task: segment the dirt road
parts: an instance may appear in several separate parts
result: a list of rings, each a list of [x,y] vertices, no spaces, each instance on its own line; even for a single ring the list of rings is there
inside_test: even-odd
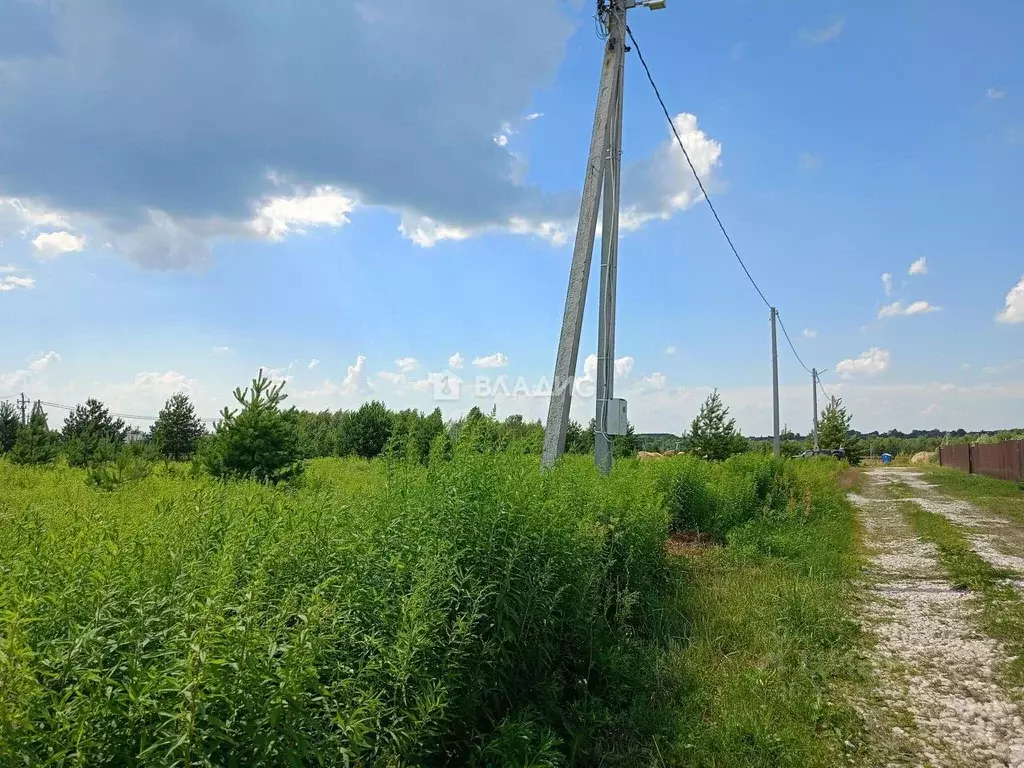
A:
[[[995,566],[1014,571],[1015,586],[1024,587],[1024,526],[983,511],[966,502],[945,498],[913,470],[881,468],[868,472],[863,492],[850,498],[859,508],[870,565],[865,581],[867,598],[863,614],[866,629],[876,642],[869,655],[876,682],[877,701],[866,708],[866,718],[878,731],[887,765],[1024,767],[1024,723],[1021,706],[1024,696],[1008,682],[1004,674],[1011,656],[1001,643],[984,633],[979,596],[968,590],[955,589],[935,545],[917,535],[908,515],[913,505],[943,516],[962,530],[976,553]]]

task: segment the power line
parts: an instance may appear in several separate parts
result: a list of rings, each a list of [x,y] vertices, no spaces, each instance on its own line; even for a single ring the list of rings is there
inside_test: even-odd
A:
[[[812,373],[811,369],[806,366],[802,360],[794,345],[782,320],[780,315],[776,312],[777,319],[789,346],[800,365],[808,373]]]
[[[719,227],[729,246],[751,284],[767,307],[772,308],[771,304],[755,281],[732,241],[711,199],[706,190],[677,130],[639,46],[630,28],[627,26],[627,33],[658,101],[676,139],[678,144]]]
[[[808,373],[812,372],[800,357],[782,320],[754,279],[739,253],[725,227],[688,153],[668,110],[638,43],[630,28],[627,25],[627,33],[665,117],[695,179],[728,245],[749,281],[765,305],[774,311],[789,346],[801,367]]]
[[[110,416],[118,418],[135,420],[150,421],[154,422],[159,420],[159,416],[150,416],[120,413],[116,412],[108,412]],[[57,408],[69,411],[74,411],[77,406],[72,406],[42,400],[38,401],[43,405],[49,407]],[[208,418],[202,417],[198,419],[203,422],[214,423],[223,419],[219,418]]]

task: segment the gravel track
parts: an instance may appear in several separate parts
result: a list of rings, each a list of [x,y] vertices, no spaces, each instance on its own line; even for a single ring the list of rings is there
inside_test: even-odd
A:
[[[863,618],[877,641],[871,659],[883,707],[888,711],[886,721],[903,723],[907,727],[894,727],[892,736],[899,754],[890,758],[887,765],[1024,767],[1024,722],[1017,708],[1000,687],[997,669],[1008,659],[1001,645],[978,629],[977,607],[971,594],[952,589],[933,545],[919,539],[904,518],[900,506],[906,501],[886,498],[882,484],[893,478],[919,489],[920,478],[910,473],[896,475],[890,468],[869,472],[864,496],[851,494],[851,500],[859,508],[870,559],[866,583],[868,594]]]

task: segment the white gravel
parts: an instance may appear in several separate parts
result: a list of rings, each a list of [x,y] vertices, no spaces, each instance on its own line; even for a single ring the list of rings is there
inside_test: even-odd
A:
[[[1024,541],[1018,527],[1009,519],[981,509],[969,502],[941,497],[935,485],[926,482],[917,472],[900,468],[888,468],[877,472],[879,481],[889,483],[902,482],[921,494],[907,500],[917,504],[927,511],[944,516],[952,522],[967,529],[973,550],[993,566],[1011,571],[1015,576],[1008,582],[1024,592],[1024,557],[1021,552]]]
[[[1001,645],[980,631],[974,618],[977,609],[969,593],[954,590],[945,575],[933,546],[917,538],[901,514],[898,501],[851,495],[851,499],[860,509],[871,558],[865,621],[877,640],[872,659],[881,699],[893,718],[912,716],[914,729],[894,728],[892,737],[901,744],[902,755],[891,764],[929,766],[982,766],[1024,768],[1024,725],[1019,710],[1000,688],[996,669],[1008,659]],[[869,482],[876,489],[889,470],[868,473]]]

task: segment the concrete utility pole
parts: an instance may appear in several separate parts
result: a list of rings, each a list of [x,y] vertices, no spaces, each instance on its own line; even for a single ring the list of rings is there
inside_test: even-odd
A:
[[[552,385],[542,457],[542,467],[551,467],[564,452],[585,304],[603,185],[602,247],[595,440],[595,463],[602,472],[611,471],[611,435],[625,433],[625,402],[614,399],[614,342],[615,332],[619,205],[622,128],[622,98],[626,44],[626,11],[641,4],[653,9],[664,8],[664,0],[599,0],[598,18],[607,34],[604,58],[571,268]]]
[[[815,451],[819,450],[819,433],[818,410],[817,402],[818,374],[816,367],[812,371],[812,391],[813,413],[813,446]]]
[[[21,416],[21,420],[22,426],[27,426],[27,414],[26,409],[27,401],[25,397],[24,393],[21,393],[19,402],[20,406]]]
[[[772,351],[773,375],[773,417],[774,421],[773,444],[774,455],[777,457],[781,456],[780,424],[779,393],[778,360],[777,345],[777,334],[776,327],[777,311],[773,306],[771,309],[771,329]]]

